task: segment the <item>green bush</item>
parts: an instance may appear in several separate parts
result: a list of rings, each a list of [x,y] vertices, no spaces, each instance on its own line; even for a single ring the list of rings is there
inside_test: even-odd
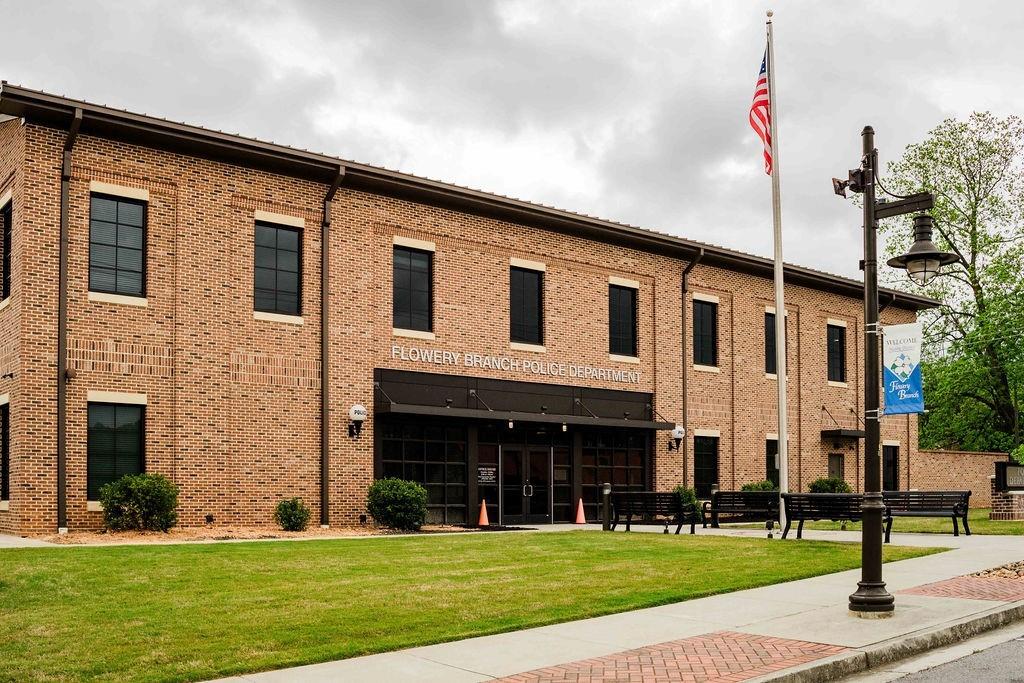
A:
[[[688,505],[693,505],[694,507],[698,507],[698,500],[694,489],[685,487],[679,484],[674,490],[675,493],[684,507]]]
[[[820,478],[812,482],[809,486],[809,492],[814,493],[851,493],[852,489],[843,479],[836,477],[830,478]]]
[[[1010,456],[1013,461],[1020,464],[1024,464],[1024,444],[1022,444],[1010,452]]]
[[[284,531],[303,531],[307,528],[311,513],[309,507],[305,505],[301,498],[296,497],[282,500],[277,504],[274,514],[274,520]]]
[[[395,478],[376,480],[371,486],[368,494],[367,509],[377,524],[395,529],[410,531],[418,530],[426,521],[427,505],[427,490],[418,483]]]
[[[741,487],[741,491],[776,491],[779,487],[777,486],[769,480],[763,480],[761,481],[744,483]]]
[[[99,497],[103,507],[105,528],[115,531],[134,530],[168,531],[177,521],[176,509],[179,488],[164,476],[156,474],[125,475],[117,480],[101,487]]]

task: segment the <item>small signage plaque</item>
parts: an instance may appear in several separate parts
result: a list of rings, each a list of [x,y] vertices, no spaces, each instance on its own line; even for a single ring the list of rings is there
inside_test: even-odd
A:
[[[1024,465],[1010,465],[1006,467],[1006,485],[1008,490],[1019,490],[1024,489]]]
[[[490,464],[486,465],[482,464],[478,466],[478,485],[497,485],[497,466]]]

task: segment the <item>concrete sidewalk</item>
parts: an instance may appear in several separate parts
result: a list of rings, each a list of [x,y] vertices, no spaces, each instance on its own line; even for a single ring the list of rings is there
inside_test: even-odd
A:
[[[975,584],[947,580],[1024,558],[1024,537],[893,534],[893,544],[955,548],[945,553],[885,565],[885,576],[890,592],[897,593],[897,613],[890,619],[859,619],[848,615],[847,596],[855,589],[860,570],[844,572],[642,610],[358,658],[224,679],[233,682],[320,681],[482,681],[508,677],[515,681],[624,680],[631,674],[652,680],[768,680],[791,672],[794,680],[815,680],[806,670],[821,663],[850,661],[879,646],[952,625],[1024,612],[1024,582],[1000,584],[1001,590],[973,592]],[[807,539],[858,541],[859,532],[805,531]],[[764,536],[763,530],[708,530],[701,532],[735,536]]]

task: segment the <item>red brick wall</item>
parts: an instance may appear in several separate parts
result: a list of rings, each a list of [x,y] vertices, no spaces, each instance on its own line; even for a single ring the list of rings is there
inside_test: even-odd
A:
[[[991,482],[995,472],[994,463],[1007,460],[1007,453],[934,450],[920,450],[911,463],[910,472],[911,477],[910,488],[925,490],[971,490],[971,507],[989,507],[991,503]]]
[[[301,495],[319,515],[319,286],[321,201],[327,188],[318,184],[81,135],[72,154],[68,325],[69,366],[78,373],[68,386],[68,515],[72,529],[98,525],[99,513],[86,511],[86,406],[88,390],[146,393],[146,470],[164,473],[181,485],[181,524],[201,524],[208,513],[219,523],[268,524],[277,499]],[[373,405],[372,373],[375,367],[423,370],[653,392],[658,413],[669,421],[683,422],[682,362],[688,363],[690,434],[687,439],[686,482],[693,484],[692,430],[719,429],[721,486],[728,489],[764,477],[764,440],[775,428],[775,382],[764,374],[763,315],[773,300],[771,280],[700,265],[690,273],[690,290],[719,296],[719,373],[694,372],[690,335],[681,333],[681,277],[685,262],[564,234],[340,188],[333,207],[330,252],[331,523],[352,524],[364,510],[366,489],[373,476],[373,415],[356,441],[347,436],[349,405]],[[0,528],[43,532],[55,528],[55,375],[60,154],[64,133],[52,129],[8,125],[0,128],[0,183],[21,165],[27,212],[16,211],[14,301],[0,321],[20,313],[20,392],[12,391],[14,460],[11,512],[0,514]],[[843,427],[855,427],[861,407],[861,303],[857,300],[801,287],[788,286],[789,350],[790,489],[799,489],[826,472],[831,444],[821,443],[820,430],[835,426],[821,408],[824,403]],[[88,300],[88,211],[91,180],[149,191],[146,308]],[[257,209],[303,218],[302,325],[255,320],[252,311],[253,222]],[[391,322],[391,248],[395,235],[435,242],[435,339],[417,340],[393,336]],[[459,367],[436,368],[391,358],[392,344],[640,371],[640,383],[573,379]],[[512,257],[545,262],[545,353],[515,350],[508,343],[508,267]],[[639,281],[639,364],[609,359],[607,340],[607,288],[610,275]],[[828,387],[825,374],[825,320],[847,320],[848,387]],[[667,451],[668,432],[655,439],[655,486],[665,490],[684,480],[683,454]],[[902,454],[916,451],[916,419],[896,416],[883,421],[883,439],[899,440]],[[844,444],[847,480],[861,481],[860,443]],[[886,323],[913,321],[914,313],[890,308],[882,316]]]

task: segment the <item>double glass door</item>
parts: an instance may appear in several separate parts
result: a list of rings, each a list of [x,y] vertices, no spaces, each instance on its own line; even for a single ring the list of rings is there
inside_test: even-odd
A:
[[[500,453],[501,493],[501,523],[507,525],[530,523],[550,523],[552,519],[552,451],[550,446],[534,446],[502,445]]]

